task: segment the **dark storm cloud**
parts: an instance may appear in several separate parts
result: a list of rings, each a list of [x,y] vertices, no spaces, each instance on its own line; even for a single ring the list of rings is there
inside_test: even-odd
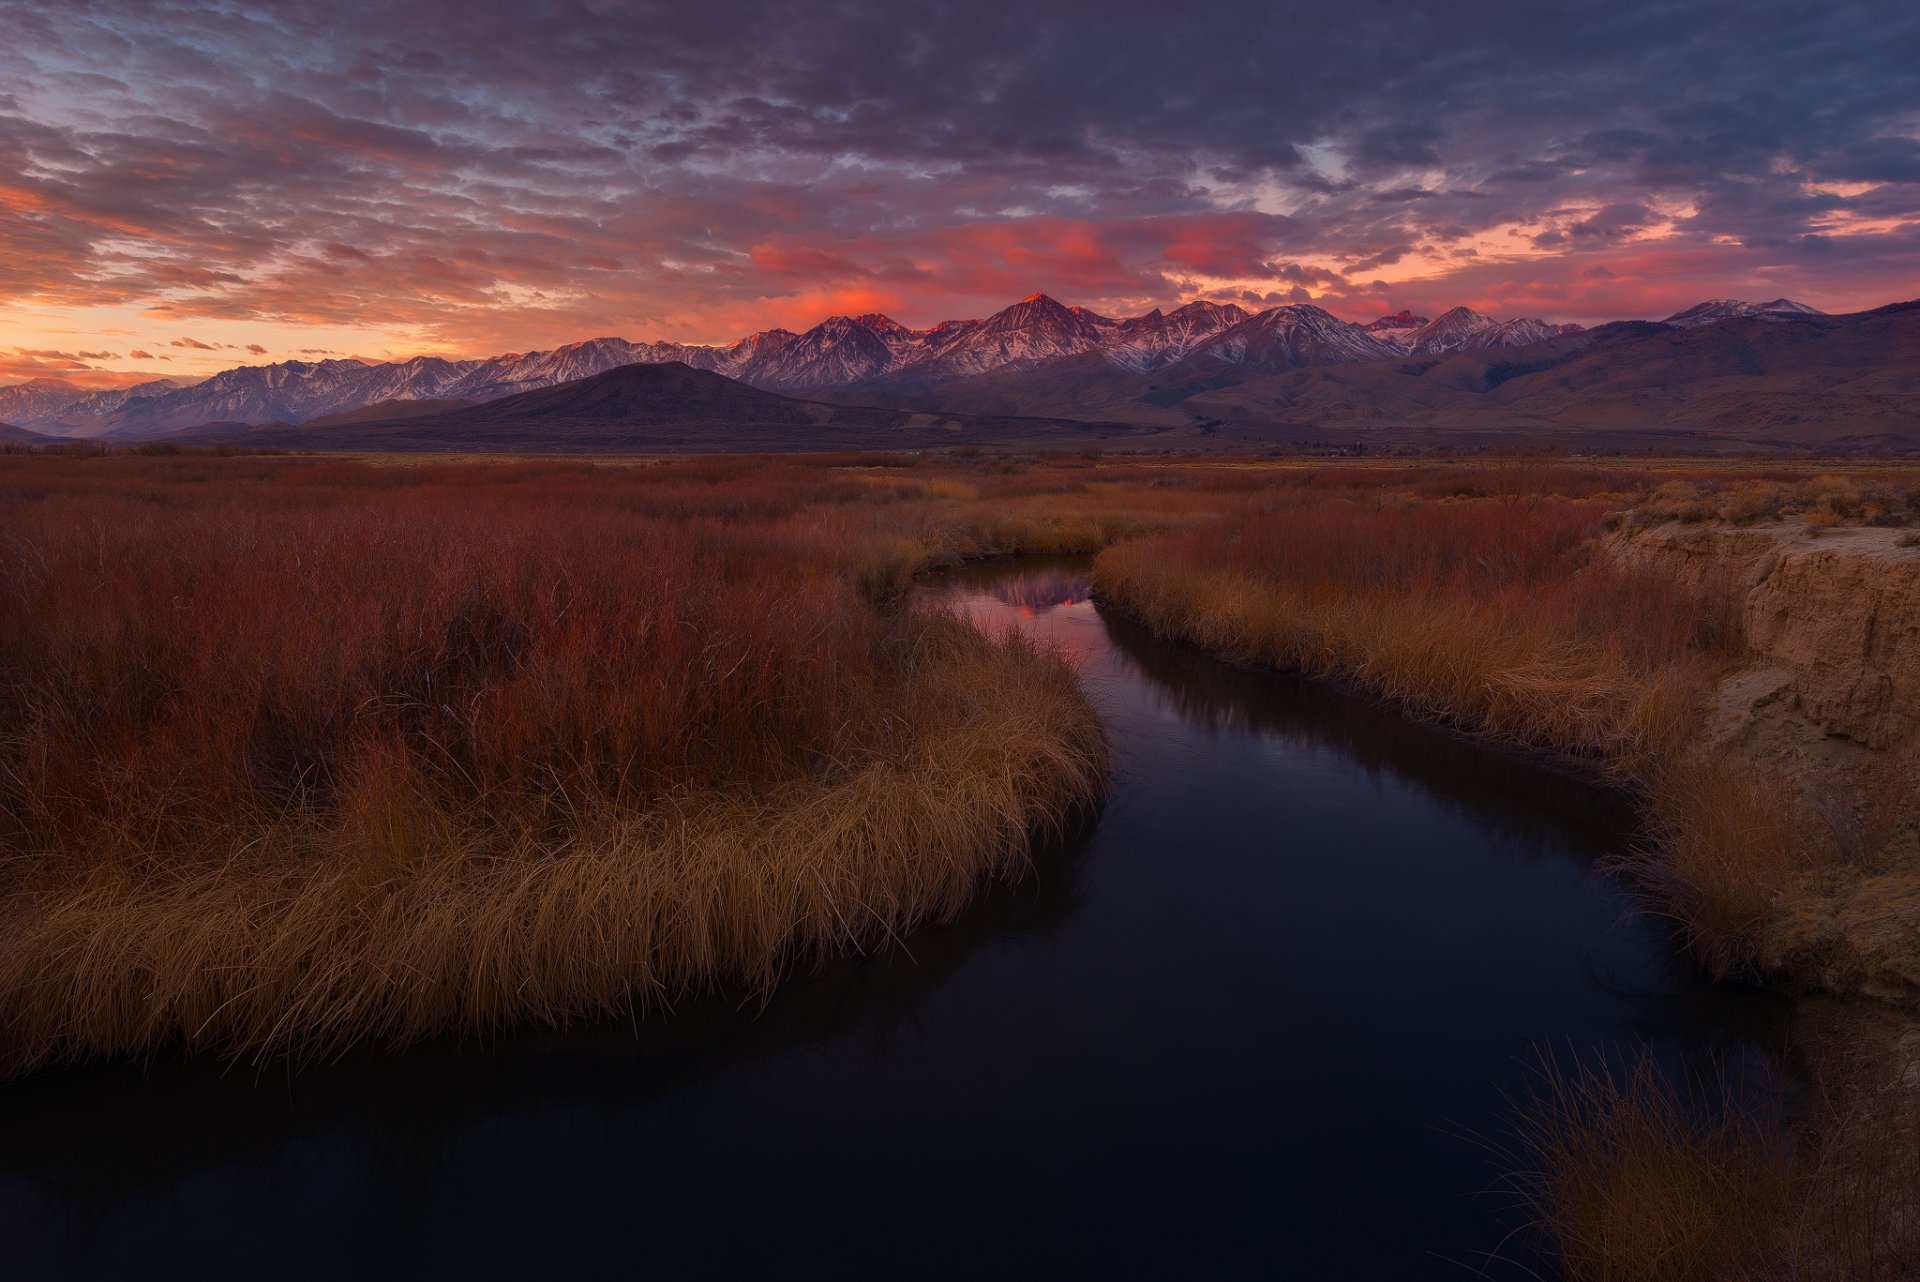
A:
[[[757,322],[804,323],[826,307],[901,306],[915,321],[974,311],[1040,287],[1100,305],[1162,300],[1199,280],[1267,281],[1251,293],[1372,301],[1342,273],[1425,272],[1434,293],[1565,279],[1559,314],[1590,316],[1634,298],[1628,255],[1653,237],[1721,263],[1717,293],[1765,279],[1846,304],[1920,289],[1910,230],[1920,212],[1920,7],[1903,0],[1547,6],[1508,0],[1380,4],[890,3],[516,3],[250,4],[224,0],[0,1],[0,301],[137,304],[170,316],[404,326],[480,348],[611,332],[719,339]]]

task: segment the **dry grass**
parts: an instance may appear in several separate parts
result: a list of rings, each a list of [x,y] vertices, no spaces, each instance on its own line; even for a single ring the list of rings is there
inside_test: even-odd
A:
[[[1682,1088],[1644,1054],[1628,1066],[1591,1065],[1570,1070],[1548,1060],[1513,1110],[1517,1146],[1511,1185],[1531,1215],[1529,1229],[1571,1282],[1892,1282],[1910,1278],[1920,1245],[1920,1209],[1913,1170],[1920,1155],[1920,1111],[1910,1084],[1883,1076],[1824,1085],[1805,1103],[1791,1132],[1774,1113],[1773,1093],[1710,1078]]]
[[[1689,523],[1720,521],[1741,525],[1758,521],[1799,517],[1810,534],[1841,525],[1904,526],[1920,522],[1920,478],[1909,468],[1879,468],[1870,472],[1836,473],[1779,468],[1762,474],[1697,474],[1665,480],[1635,500],[1629,518],[1638,526],[1674,520]]]
[[[604,472],[578,467],[376,469],[342,462],[37,458],[0,472],[0,1013],[10,1068],[167,1047],[299,1057],[657,1002],[724,983],[767,983],[793,958],[870,942],[956,908],[981,877],[1019,867],[1034,829],[1058,825],[1102,785],[1105,741],[1071,673],[1058,658],[883,599],[938,549],[893,533],[895,498],[828,469],[714,464]]]
[[[1094,568],[1097,590],[1159,630],[1233,657],[1345,681],[1413,712],[1504,741],[1545,748],[1627,771],[1685,739],[1695,701],[1717,672],[1716,650],[1728,640],[1727,614],[1719,602],[1654,576],[1620,569],[1588,555],[1606,517],[1604,505],[1576,499],[1357,499],[1308,491],[1275,499],[1233,522],[1133,541],[1104,552]]]
[[[1603,469],[1508,465],[1477,467],[1243,469],[1209,479],[1221,518],[1123,542],[1098,557],[1096,589],[1161,632],[1239,660],[1341,681],[1406,710],[1492,740],[1589,762],[1640,793],[1654,846],[1628,864],[1659,908],[1672,914],[1717,975],[1764,974],[1792,964],[1811,982],[1869,982],[1884,988],[1920,971],[1911,941],[1877,922],[1859,888],[1868,874],[1898,874],[1851,856],[1792,780],[1763,775],[1739,760],[1708,755],[1700,741],[1709,698],[1744,658],[1739,609],[1728,577],[1708,569],[1683,578],[1653,564],[1629,564],[1600,549],[1622,508],[1671,520],[1673,503],[1713,491],[1722,512],[1759,492],[1818,504],[1820,520],[1875,519],[1882,498],[1912,488],[1914,477],[1888,468],[1867,478],[1812,474],[1665,477]],[[1857,806],[1877,850],[1909,784],[1905,778]]]
[[[1775,1125],[1725,1106],[1726,1090],[1691,1095],[1683,1091],[1648,1057],[1624,1067],[1599,1065],[1567,1070],[1549,1060],[1514,1110],[1522,1166],[1511,1179],[1534,1218],[1532,1227],[1544,1240],[1570,1282],[1681,1282],[1766,1276],[1755,1270],[1780,1258],[1779,1231],[1795,1197],[1791,1166]]]
[[[1755,772],[1733,761],[1688,752],[1668,762],[1648,779],[1645,812],[1654,837],[1650,847],[1633,857],[1628,866],[1642,884],[1655,889],[1654,903],[1680,923],[1700,960],[1717,976],[1764,974],[1779,969],[1786,923],[1805,907],[1812,873],[1835,862],[1831,842],[1799,804],[1797,788],[1787,779]]]
[[[13,1070],[83,1056],[178,1048],[297,1057],[661,1004],[716,985],[766,985],[796,961],[873,942],[957,907],[982,878],[1018,869],[1034,830],[1056,825],[1099,790],[1106,751],[1096,718],[1058,659],[902,605],[910,577],[926,567],[999,552],[1094,552],[1098,590],[1162,631],[1236,658],[1332,678],[1474,734],[1587,760],[1642,791],[1657,848],[1639,868],[1717,972],[1768,968],[1783,930],[1902,931],[1911,914],[1873,884],[1835,885],[1834,838],[1782,786],[1692,754],[1702,700],[1741,652],[1725,595],[1596,557],[1594,541],[1619,519],[1903,523],[1920,511],[1912,473],[1723,465],[1301,464],[981,455],[936,461],[885,456],[495,465],[74,451],[0,452],[0,1013]],[[1913,1235],[1920,1117],[1898,1079],[1830,1091],[1790,1151],[1770,1129],[1676,1089],[1648,1066],[1555,1075],[1528,1105],[1524,1191],[1574,1278],[1894,1278]]]

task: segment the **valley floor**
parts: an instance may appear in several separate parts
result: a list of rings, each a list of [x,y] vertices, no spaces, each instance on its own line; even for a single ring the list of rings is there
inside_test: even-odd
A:
[[[1018,872],[1032,838],[1097,801],[1107,768],[1101,725],[1063,658],[908,604],[904,589],[919,570],[1003,552],[1097,552],[1097,591],[1159,632],[1236,659],[1335,679],[1461,732],[1582,762],[1640,797],[1652,842],[1630,873],[1716,972],[1910,1005],[1920,978],[1913,744],[1920,719],[1920,620],[1911,616],[1920,472],[1885,464],[1832,472],[1790,463],[1372,462],[1105,458],[1084,454],[729,458],[598,464],[19,454],[0,457],[0,603],[0,1010],[15,1071],[93,1057],[186,1050],[300,1057],[658,1004],[731,984],[770,985],[799,959],[871,943],[954,909],[986,878]],[[1797,1260],[1841,1242],[1871,1264],[1914,1229],[1899,1197],[1868,1217],[1840,1215],[1834,1190],[1908,1176],[1907,1150],[1860,1156],[1858,1119],[1920,1116],[1891,1059],[1854,1056],[1869,1039],[1837,1032],[1823,1056],[1833,1103],[1793,1156],[1690,1128],[1656,1082],[1581,1078],[1545,1103],[1534,1194],[1575,1275],[1667,1277],[1586,1267],[1632,1249],[1616,1230],[1673,1209],[1720,1224],[1693,1263],[1724,1274],[1787,1248],[1759,1220],[1795,1225]],[[1652,1152],[1665,1174],[1650,1183],[1622,1166]],[[1703,1186],[1738,1190],[1703,1209]]]

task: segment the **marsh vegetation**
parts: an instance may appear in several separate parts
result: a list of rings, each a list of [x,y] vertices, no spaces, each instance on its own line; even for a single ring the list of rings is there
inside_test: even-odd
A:
[[[1772,464],[1294,463],[994,455],[577,463],[348,460],[101,452],[8,453],[0,471],[0,1011],[10,1072],[121,1055],[329,1059],[351,1049],[661,1011],[705,993],[767,994],[784,978],[954,914],[988,882],[1022,874],[1033,843],[1098,803],[1109,767],[1106,733],[1067,656],[1020,634],[976,626],[908,589],[922,571],[1009,552],[1097,553],[1092,580],[1104,600],[1157,635],[1251,665],[1328,679],[1461,735],[1571,765],[1634,798],[1647,835],[1621,869],[1715,974],[1835,984],[1781,941],[1864,877],[1912,877],[1903,789],[1861,794],[1842,833],[1794,783],[1703,747],[1700,732],[1717,692],[1750,656],[1739,581],[1620,554],[1621,541],[1668,527],[1789,528],[1816,535],[1914,520],[1915,477],[1891,466],[1844,475]],[[1538,1220],[1577,1277],[1689,1277],[1644,1234],[1636,1247],[1606,1225],[1678,1215],[1719,1225],[1688,1260],[1752,1261],[1765,1224],[1846,1225],[1869,1264],[1887,1238],[1889,1193],[1870,1215],[1835,1190],[1885,1189],[1899,1167],[1852,1119],[1908,1116],[1881,1065],[1828,1074],[1799,1148],[1642,1070],[1575,1069],[1533,1099],[1523,1132]],[[1861,929],[1889,952],[1912,948],[1907,934]]]

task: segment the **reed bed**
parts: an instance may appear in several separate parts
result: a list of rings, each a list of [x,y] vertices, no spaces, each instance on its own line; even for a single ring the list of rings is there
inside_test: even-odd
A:
[[[1307,490],[1281,494],[1235,520],[1128,542],[1103,552],[1095,564],[1096,590],[1161,631],[1235,658],[1345,682],[1407,710],[1499,741],[1551,750],[1626,773],[1685,739],[1697,700],[1719,671],[1730,624],[1721,603],[1661,578],[1617,568],[1589,554],[1608,512],[1598,501],[1538,495],[1430,500],[1387,494],[1358,498]]]
[[[794,961],[874,942],[957,908],[982,878],[1018,869],[1036,831],[1059,827],[1102,788],[1105,738],[1070,669],[1056,656],[887,599],[901,576],[939,553],[890,532],[900,501],[849,475],[794,466],[377,468],[329,460],[9,459],[0,487],[0,1019],[10,1071],[86,1057],[176,1049],[300,1058],[666,1003],[695,990],[770,983]]]

